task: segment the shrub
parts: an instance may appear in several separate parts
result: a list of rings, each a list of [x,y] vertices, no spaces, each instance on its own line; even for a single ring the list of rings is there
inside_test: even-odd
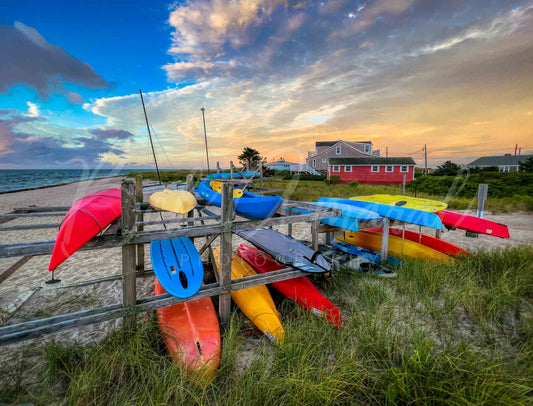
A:
[[[341,183],[341,178],[338,176],[330,176],[330,178],[325,180],[325,181],[327,184],[336,185]]]
[[[359,183],[356,181],[352,181],[348,183],[348,185],[350,188],[354,188],[354,189],[358,187]]]

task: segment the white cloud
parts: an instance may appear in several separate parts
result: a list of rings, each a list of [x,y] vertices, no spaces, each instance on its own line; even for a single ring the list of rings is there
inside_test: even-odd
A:
[[[28,108],[26,115],[30,117],[39,117],[40,115],[40,110],[38,105],[34,103],[28,101],[26,104],[27,104]]]

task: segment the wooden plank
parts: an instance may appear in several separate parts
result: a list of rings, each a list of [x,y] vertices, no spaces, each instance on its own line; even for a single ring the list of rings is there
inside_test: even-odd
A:
[[[40,212],[32,213],[10,213],[0,214],[0,218],[23,218],[44,217],[61,217],[65,216],[67,212],[65,211],[58,211],[54,212],[48,212],[38,213]]]
[[[128,312],[136,303],[136,247],[133,243],[122,246],[122,276],[123,304],[125,312]],[[135,218],[135,185],[132,179],[127,179],[122,182],[121,189],[121,222],[123,235],[126,235],[134,230]],[[129,330],[135,329],[136,319],[135,314],[133,313],[124,317],[124,327]]]
[[[190,223],[194,227],[194,222],[198,222],[208,220],[219,220],[222,216],[216,215],[212,217],[190,217],[184,218],[170,219],[162,221],[163,220],[145,221],[135,223],[138,225],[156,225],[160,224],[185,223]],[[0,230],[2,229],[0,226]]]
[[[136,246],[137,256],[137,270],[142,272],[145,268],[145,255],[144,244],[139,244]],[[143,203],[144,196],[143,187],[143,179],[142,175],[137,175],[136,178],[135,188],[136,202],[139,203]],[[138,213],[136,219],[137,231],[140,232],[144,231],[144,227],[142,223],[144,219],[143,213]]]
[[[194,193],[193,190],[193,184],[194,178],[192,174],[188,174],[186,178],[186,187],[188,192],[190,193]],[[187,213],[187,218],[192,219],[190,218],[194,218],[194,209]],[[194,225],[194,221],[190,221],[187,223],[188,227],[193,227]],[[194,239],[195,238],[191,237],[191,240],[194,244]],[[219,164],[217,161],[217,168]]]
[[[312,243],[312,247],[314,251],[318,251],[318,233],[319,221],[317,220],[311,222],[311,231]]]
[[[62,330],[101,322],[129,315],[120,303],[99,308],[87,310],[21,323],[0,328],[0,345],[4,345],[57,332]],[[215,283],[203,286],[195,296],[185,299],[174,297],[168,294],[156,295],[141,299],[132,307],[131,311],[138,313],[154,310],[159,308],[192,300],[220,295],[223,289]],[[307,275],[306,273],[290,268],[285,268],[278,271],[265,274],[258,274],[231,281],[230,290],[238,290],[279,281],[287,280]]]
[[[224,323],[228,322],[230,317],[231,303],[230,289],[231,279],[232,255],[232,235],[231,228],[233,217],[233,186],[229,183],[224,183],[222,189],[222,218],[221,220],[222,230],[220,241],[220,268],[219,285],[223,292],[219,297],[219,313],[221,321]]]
[[[289,223],[288,226],[287,236],[292,237],[293,233],[293,227],[292,223]],[[288,212],[288,216],[292,216],[292,207],[289,207]]]
[[[60,223],[54,223],[50,224],[38,224],[24,225],[6,226],[0,227],[0,231],[9,231],[26,230],[41,229],[60,228],[58,227],[62,224]]]
[[[390,222],[388,218],[384,218],[383,221],[382,234],[381,255],[381,261],[385,261],[387,258],[388,252],[389,234],[389,230]]]
[[[28,255],[23,257],[16,262],[6,270],[1,273],[0,276],[0,284],[6,280],[8,278],[16,271],[20,268],[32,258],[32,256]]]
[[[14,207],[13,212],[18,213],[28,213],[49,212],[68,211],[70,208],[70,206],[28,206],[26,207],[21,207],[15,208]]]

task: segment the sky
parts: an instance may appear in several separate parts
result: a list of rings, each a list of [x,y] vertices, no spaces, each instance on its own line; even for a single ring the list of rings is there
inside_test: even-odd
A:
[[[152,167],[151,151],[138,90],[142,88],[159,163],[166,168],[197,168],[206,166],[201,107],[204,107],[211,165],[218,161],[226,168],[246,145],[257,149],[270,161],[282,157],[289,161],[302,162],[318,140],[372,141],[375,148],[394,156],[412,156],[419,165],[423,165],[422,147],[427,144],[429,163],[432,167],[449,160],[463,164],[481,156],[514,153],[516,143],[524,154],[533,153],[533,1],[447,0],[282,0],[98,1],[92,2],[4,0],[0,5],[0,169],[41,168]]]

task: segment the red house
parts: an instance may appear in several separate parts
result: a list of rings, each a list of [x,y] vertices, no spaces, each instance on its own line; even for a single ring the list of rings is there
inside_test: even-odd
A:
[[[360,157],[356,158],[330,158],[328,166],[328,178],[331,176],[340,176],[342,183],[347,183],[353,181],[370,184],[402,184],[404,175],[406,175],[406,182],[408,183],[414,180],[414,171],[415,163],[413,159],[409,157],[392,157],[388,158],[382,157]]]

